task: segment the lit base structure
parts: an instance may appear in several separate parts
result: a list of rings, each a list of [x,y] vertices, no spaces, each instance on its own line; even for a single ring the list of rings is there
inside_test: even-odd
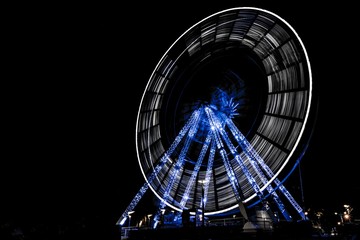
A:
[[[307,219],[303,210],[287,190],[277,178],[272,182],[269,181],[275,175],[235,125],[229,116],[234,115],[236,109],[232,103],[232,99],[220,99],[228,105],[222,107],[230,110],[229,112],[219,111],[216,105],[201,106],[199,109],[195,110],[172,144],[146,182],[135,197],[118,222],[121,226],[129,215],[129,212],[133,210],[144,194],[152,180],[156,178],[158,173],[165,164],[172,156],[177,148],[181,146],[179,155],[171,173],[171,176],[157,213],[155,214],[153,227],[156,228],[169,197],[172,188],[179,176],[178,174],[184,166],[187,154],[192,144],[200,144],[195,139],[198,129],[206,129],[207,133],[202,144],[201,150],[196,162],[190,178],[186,186],[186,190],[179,204],[182,210],[186,209],[186,204],[189,199],[190,190],[194,185],[199,176],[199,169],[203,164],[205,156],[208,155],[205,178],[200,180],[203,185],[202,190],[201,208],[203,214],[209,188],[208,184],[212,175],[214,158],[215,154],[221,156],[224,165],[226,169],[227,176],[232,188],[234,196],[238,201],[240,207],[243,195],[240,184],[234,170],[234,166],[239,167],[262,203],[267,213],[271,212],[263,192],[257,182],[256,178],[260,179],[268,194],[277,205],[287,222],[293,219],[286,210],[284,205],[275,190],[278,189],[297,211],[303,220]],[[246,221],[250,221],[245,212],[241,212]],[[256,174],[255,176],[249,169],[250,166]],[[241,149],[243,156],[239,153],[238,149]],[[271,183],[277,184],[274,189]],[[276,217],[271,220],[275,221]],[[233,158],[233,162],[229,159]],[[244,162],[247,161],[248,165]]]
[[[129,240],[136,240],[140,239],[145,240],[181,240],[185,239],[190,240],[206,240],[210,239],[225,240],[255,240],[253,239],[272,240],[274,239],[279,240],[299,239],[308,240],[313,240],[311,222],[292,222],[290,223],[286,222],[286,224],[280,224],[276,226],[274,230],[270,231],[266,230],[248,231],[242,229],[235,225],[231,226],[211,226],[203,228],[190,228],[192,227],[184,228],[166,228],[152,229],[133,231],[130,234],[127,238]]]

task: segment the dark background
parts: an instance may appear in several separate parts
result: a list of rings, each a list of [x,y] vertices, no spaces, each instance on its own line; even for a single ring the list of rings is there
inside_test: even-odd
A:
[[[189,1],[143,4],[134,1],[126,4],[104,4],[17,6],[11,12],[5,23],[9,26],[10,44],[6,46],[11,52],[8,60],[11,73],[3,78],[7,85],[4,89],[3,116],[7,123],[3,125],[4,137],[1,173],[2,189],[0,211],[1,228],[7,231],[13,226],[18,226],[27,234],[50,235],[59,233],[59,228],[77,235],[79,240],[87,234],[108,239],[116,237],[116,222],[144,182],[137,160],[135,144],[135,127],[138,108],[148,80],[154,68],[165,52],[180,35],[197,22],[214,13],[232,7],[252,6],[266,9],[280,16],[292,26],[301,38],[307,50],[313,74],[314,94],[318,100],[318,114],[313,136],[301,164],[305,206],[336,209],[347,203],[359,209],[358,133],[358,59],[359,55],[355,7],[345,2],[315,6],[313,1],[288,1],[284,3],[277,1],[226,1],[216,2],[206,1],[192,5],[194,1]],[[296,173],[289,181],[290,190],[299,191]]]

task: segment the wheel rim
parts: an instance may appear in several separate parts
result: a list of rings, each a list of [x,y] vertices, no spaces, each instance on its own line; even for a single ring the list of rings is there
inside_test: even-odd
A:
[[[273,181],[288,164],[294,164],[291,160],[303,135],[309,116],[312,93],[312,79],[310,65],[304,45],[296,32],[287,22],[275,14],[262,9],[245,7],[228,9],[214,14],[200,21],[183,33],[172,45],[163,56],[155,68],[148,82],[139,107],[136,130],[136,146],[139,164],[146,181],[176,137],[181,128],[185,124],[193,110],[202,104],[210,102],[215,95],[220,93],[215,90],[220,88],[233,95],[241,102],[238,112],[241,116],[233,120],[257,152],[275,174],[266,184],[261,183],[253,170],[252,174],[262,190]],[[192,161],[198,155],[188,151],[187,161],[170,192],[170,198],[163,198],[172,171],[177,160],[174,156],[161,170],[155,179],[149,182],[149,186],[156,196],[174,209],[181,210],[179,203],[185,192],[185,186],[194,168]],[[212,214],[228,211],[237,207],[238,201],[234,198],[226,173],[226,169],[218,158],[214,160],[214,168],[207,199],[206,212]],[[235,172],[244,195],[242,200],[245,204],[255,198],[256,194],[251,185],[243,176],[242,171],[236,168]],[[190,196],[191,200],[186,204],[186,208],[196,208],[200,206],[201,192],[201,184],[194,184]],[[199,176],[205,176],[205,166],[199,170]]]

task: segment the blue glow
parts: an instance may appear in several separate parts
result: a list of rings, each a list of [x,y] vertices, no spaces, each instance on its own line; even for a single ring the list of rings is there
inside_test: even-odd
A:
[[[163,199],[160,204],[159,208],[154,218],[155,221],[159,220],[161,214],[161,210],[165,207],[167,201],[170,196],[170,192],[175,182],[175,180],[178,175],[179,170],[180,170],[185,162],[185,158],[191,143],[192,143],[194,135],[195,135],[198,129],[199,122],[201,118],[201,109],[195,111],[193,115],[191,115],[195,117],[190,119],[192,120],[186,124],[191,126],[189,130],[189,133],[186,138],[185,141],[183,148],[181,150],[178,160],[175,165],[174,168],[173,172],[171,174],[169,182],[166,187],[164,194]]]
[[[245,137],[235,125],[231,119],[238,115],[237,110],[239,103],[235,102],[234,98],[228,95],[222,90],[218,89],[214,95],[210,105],[205,106],[201,106],[193,112],[189,119],[179,133],[170,147],[163,155],[158,165],[155,166],[154,170],[126,210],[118,222],[121,225],[125,222],[129,212],[133,210],[142,197],[152,181],[156,178],[166,163],[171,160],[172,155],[179,146],[181,147],[180,154],[169,172],[170,175],[157,212],[154,217],[154,223],[153,227],[155,228],[160,220],[161,211],[172,197],[171,192],[184,165],[191,145],[194,141],[199,129],[208,129],[208,132],[189,180],[186,185],[185,191],[179,204],[181,209],[185,208],[188,201],[196,179],[199,175],[199,171],[203,162],[210,145],[210,150],[205,177],[202,181],[203,185],[204,196],[199,203],[201,207],[206,205],[209,185],[212,176],[214,159],[216,151],[220,154],[231,187],[236,200],[239,202],[243,201],[240,183],[232,166],[226,149],[228,149],[258,197],[261,202],[271,195],[274,201],[287,221],[292,219],[286,210],[284,205],[275,191],[278,188],[305,220],[305,216],[302,209],[291,195],[276,177],[273,182],[277,185],[274,189],[271,185],[271,178],[274,178],[274,174],[270,168],[259,155]],[[268,193],[268,195],[264,195],[253,174],[245,163],[234,144],[230,138],[228,132],[232,134],[235,140],[249,160],[251,169],[254,171]],[[268,207],[264,202],[264,207]],[[205,125],[200,126],[200,123]]]
[[[256,152],[238,129],[234,125],[231,120],[227,118],[224,114],[220,114],[223,121],[227,123],[230,127],[232,133],[235,137],[239,144],[242,148],[244,152],[248,157],[250,161],[252,168],[253,168],[263,184],[267,185],[266,190],[271,194],[273,199],[282,213],[286,220],[290,221],[292,218],[285,209],[285,207],[265,176],[261,170],[259,166],[258,162],[262,165],[266,165],[262,159]],[[253,187],[261,200],[265,197],[261,194],[261,190],[255,185]],[[235,158],[239,163],[239,164],[243,165],[240,155],[236,155]],[[253,178],[248,181],[252,184],[257,184]],[[229,144],[231,144],[230,148],[233,152],[237,152],[230,142]],[[228,137],[224,133],[224,137],[229,141]],[[243,141],[239,141],[240,138]],[[264,168],[268,168],[267,166]],[[251,177],[250,173],[249,174]]]
[[[219,111],[225,114],[229,117],[232,118],[239,115],[238,110],[239,105],[240,107],[240,100],[237,101],[239,102],[235,102],[234,98],[238,97],[242,95],[244,90],[240,91],[240,93],[238,92],[234,92],[230,94],[223,90],[219,88],[217,88],[215,92],[212,94],[212,98],[210,102],[210,104],[211,108],[217,111]]]
[[[220,128],[219,131],[220,134],[223,138],[228,147],[234,156],[236,160],[246,177],[253,188],[260,199],[264,199],[261,191],[255,180],[243,162],[243,161],[240,156],[236,150],[236,149],[229,138],[227,134],[223,128]],[[205,112],[208,114],[210,120],[213,121],[219,125],[220,125],[220,121],[218,118],[210,108],[207,109],[209,110]]]
[[[186,189],[182,199],[180,203],[181,206],[184,207],[186,203],[189,198],[190,191],[194,184],[194,183],[199,171],[204,158],[209,145],[211,141],[211,131],[209,131],[209,132],[204,143],[201,151],[194,169],[192,172],[192,174],[190,180],[188,181]]]
[[[208,164],[205,177],[204,190],[204,206],[206,206],[208,191],[210,181],[211,177],[213,171],[212,170],[214,159],[215,154],[216,146],[214,143],[214,141],[211,142],[210,156],[209,154]]]
[[[256,166],[258,162],[265,172],[270,178],[274,177],[274,173],[271,170],[265,163],[263,160],[253,148],[251,144],[247,141],[243,134],[238,130],[232,120],[223,115],[222,116],[223,120],[224,120],[232,131],[231,131],[234,135],[237,140],[240,139],[242,140],[237,142],[241,146],[245,153],[249,158],[251,162],[256,170],[258,175],[262,176],[262,180],[264,183],[269,182],[265,178],[261,172],[261,170]],[[303,210],[281,182],[275,177],[274,182],[280,190],[305,221],[306,217]],[[289,221],[292,219],[285,209],[284,205],[279,198],[275,192],[275,190],[271,187],[269,183],[268,183],[267,189],[269,193],[273,196],[274,201],[275,201],[284,217]]]
[[[233,192],[238,202],[242,200],[240,196],[239,190],[241,189],[234,172],[229,163],[229,160],[225,150],[224,151],[224,146],[222,142],[214,122],[213,119],[214,117],[212,113],[211,115],[211,110],[209,107],[205,107],[205,111],[209,120],[209,123],[213,130],[213,135],[215,139],[217,147],[219,151],[223,161],[228,177],[231,186],[233,190]]]
[[[125,222],[127,218],[123,218],[120,222],[119,224],[122,226]]]
[[[165,164],[170,158],[170,157],[183,138],[185,136],[187,131],[189,131],[190,127],[195,123],[196,119],[199,120],[200,111],[198,110],[193,112],[187,124],[186,123],[175,139],[175,140],[167,151],[162,157],[159,164],[155,167],[153,172],[150,174],[147,180],[132,200],[120,218],[117,223],[119,225],[123,225],[128,216],[128,213],[134,210],[138,203],[141,199],[149,187],[149,184],[156,178],[158,174]]]

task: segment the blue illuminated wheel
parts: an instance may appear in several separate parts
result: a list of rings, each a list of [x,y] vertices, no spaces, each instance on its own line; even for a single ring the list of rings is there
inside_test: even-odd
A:
[[[304,140],[312,101],[312,81],[310,65],[306,51],[300,38],[291,26],[284,20],[275,14],[259,8],[240,7],[225,10],[214,14],[193,25],[176,40],[162,57],[152,73],[144,91],[138,113],[136,129],[136,146],[139,164],[143,175],[154,194],[168,206],[178,211],[185,209],[195,209],[201,207],[204,188],[206,199],[205,212],[210,215],[230,211],[238,206],[239,200],[245,204],[255,201],[268,194],[280,184],[278,178],[283,171],[288,172],[302,151],[298,144]]]

